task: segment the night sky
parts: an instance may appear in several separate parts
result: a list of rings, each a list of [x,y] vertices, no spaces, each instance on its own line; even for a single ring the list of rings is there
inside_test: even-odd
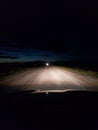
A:
[[[98,61],[98,53],[97,48],[98,36],[98,22],[97,24],[98,18],[98,3],[94,0],[90,1],[84,0],[78,0],[72,1],[74,0],[60,1],[49,0],[45,1],[35,0],[34,1],[28,0],[29,1],[21,0],[1,0],[0,3],[0,62],[4,62],[25,61],[33,61],[38,60],[55,61],[62,60],[69,61],[73,60],[88,61]]]

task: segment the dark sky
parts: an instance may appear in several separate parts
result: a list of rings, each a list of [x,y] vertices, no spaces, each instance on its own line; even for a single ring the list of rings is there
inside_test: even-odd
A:
[[[26,60],[26,61],[33,60],[37,59],[36,60],[40,59],[47,60],[47,59],[52,60],[77,60],[75,59],[82,60],[98,60],[97,44],[98,40],[97,34],[98,34],[97,22],[98,20],[98,4],[95,0],[89,1],[91,0],[79,0],[75,1],[71,0],[61,1],[47,0],[43,1],[37,0],[31,1],[33,0],[24,1],[26,0],[1,0],[0,3],[0,61],[4,61],[9,60],[13,61]]]

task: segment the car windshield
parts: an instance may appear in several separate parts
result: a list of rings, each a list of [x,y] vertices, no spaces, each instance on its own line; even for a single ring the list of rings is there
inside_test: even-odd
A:
[[[78,2],[68,1],[60,2],[56,1],[54,2],[49,0],[44,2],[39,0],[35,1],[11,0],[1,0],[0,5],[0,94],[7,93],[12,93],[18,90],[21,91],[27,90],[48,91],[56,91],[56,92],[68,90],[79,90],[94,91],[98,91],[98,59],[96,27],[97,25],[96,19],[98,18],[96,11],[96,4],[94,3],[86,2],[81,0]]]

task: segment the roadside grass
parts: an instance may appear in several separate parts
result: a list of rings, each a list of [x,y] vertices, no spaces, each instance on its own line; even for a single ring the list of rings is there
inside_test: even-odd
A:
[[[98,78],[98,72],[97,72],[90,70],[86,70],[78,68],[72,68],[66,67],[66,69],[80,74],[83,75],[92,77],[97,78]]]
[[[14,68],[14,69],[6,71],[4,71],[1,73],[0,74],[0,80],[1,80],[6,77],[11,76],[9,75],[20,73],[27,70],[26,68],[20,69],[22,68]]]

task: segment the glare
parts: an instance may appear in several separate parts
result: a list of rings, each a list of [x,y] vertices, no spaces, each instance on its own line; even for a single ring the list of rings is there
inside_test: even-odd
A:
[[[46,63],[46,66],[49,66],[49,63]]]

